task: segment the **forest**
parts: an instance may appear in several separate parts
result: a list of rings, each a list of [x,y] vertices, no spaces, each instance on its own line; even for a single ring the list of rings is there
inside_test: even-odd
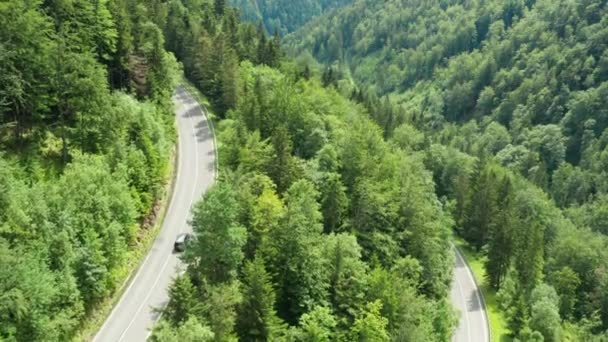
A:
[[[458,235],[466,239],[471,247],[487,256],[485,266],[488,281],[495,289],[511,335],[524,341],[603,340],[608,326],[607,238],[608,208],[606,179],[608,148],[608,7],[605,1],[532,0],[486,1],[369,1],[361,0],[341,9],[336,15],[317,18],[284,40],[285,48],[304,66],[319,61],[318,69],[325,83],[366,107],[388,140],[425,154],[424,163],[432,171],[437,195],[450,210]]]
[[[506,321],[510,341],[608,341],[608,3],[604,0],[356,0],[352,1],[100,0],[0,0],[0,341],[63,341],[77,339],[85,322],[119,288],[151,230],[171,174],[175,135],[172,95],[183,74],[210,102],[217,131],[220,179],[193,208],[194,240],[182,256],[187,271],[176,277],[169,290],[170,299],[149,338],[153,341],[450,341],[459,316],[449,301],[455,236],[484,257],[483,268]]]
[[[69,1],[11,0],[0,3],[0,341],[67,341],[77,334],[82,323],[118,286],[132,252],[145,234],[168,175],[174,138],[172,94],[178,74],[178,64],[173,55],[165,51],[163,33],[154,21],[158,14],[148,1],[131,0]]]
[[[171,298],[151,337],[152,341],[353,341],[448,341],[457,318],[447,298],[453,258],[450,246],[452,219],[436,196],[431,172],[425,167],[423,154],[411,153],[386,141],[380,128],[369,116],[365,107],[342,96],[331,87],[324,87],[321,79],[283,57],[277,37],[268,38],[257,24],[239,23],[237,10],[208,3],[200,7],[176,0],[169,3],[166,37],[172,51],[184,65],[185,75],[209,98],[218,121],[220,180],[194,208],[193,226],[196,239],[183,256],[188,271],[176,279],[170,289]],[[203,23],[187,26],[182,23]]]
[[[312,19],[328,12],[334,9],[350,4],[354,0],[300,0],[296,1],[286,0],[230,0],[229,4],[239,9],[242,20],[263,24],[268,33],[284,35],[298,29]]]

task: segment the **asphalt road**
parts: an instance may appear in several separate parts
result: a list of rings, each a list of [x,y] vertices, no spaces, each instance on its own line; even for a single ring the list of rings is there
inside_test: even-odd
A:
[[[481,298],[481,293],[475,282],[471,271],[458,250],[454,247],[455,257],[455,263],[451,293],[451,299],[454,306],[460,313],[459,325],[454,333],[452,340],[454,342],[489,342],[490,338],[486,308]]]
[[[168,288],[176,273],[180,271],[180,262],[178,256],[172,252],[175,239],[179,233],[191,231],[191,227],[187,223],[191,218],[191,206],[199,200],[206,189],[213,183],[215,175],[215,159],[214,140],[208,123],[200,105],[180,86],[174,95],[179,137],[178,163],[174,191],[160,232],[149,253],[132,278],[121,298],[93,340],[95,342],[145,341],[150,334],[150,330],[160,314],[154,308],[162,308],[168,301]]]
[[[149,336],[150,330],[160,314],[154,309],[164,307],[168,300],[167,290],[173,278],[180,270],[179,256],[172,252],[174,240],[179,233],[192,231],[187,222],[191,219],[191,207],[214,181],[215,173],[215,153],[213,136],[200,104],[181,87],[176,90],[175,99],[179,138],[178,162],[175,185],[171,201],[160,232],[151,250],[130,281],[120,300],[94,338],[93,342],[145,341]],[[490,342],[487,314],[472,274],[458,251],[454,249],[456,254],[451,296],[452,303],[460,312],[460,321],[453,337],[453,342]]]

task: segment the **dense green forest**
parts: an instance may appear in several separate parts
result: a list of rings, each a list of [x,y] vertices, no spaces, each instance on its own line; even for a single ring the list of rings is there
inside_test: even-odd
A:
[[[432,174],[425,168],[423,154],[411,153],[384,140],[382,130],[369,117],[364,107],[343,97],[332,88],[324,88],[319,79],[281,58],[278,42],[266,38],[253,24],[238,24],[236,11],[205,2],[196,5],[176,0],[168,3],[167,42],[181,41],[170,47],[184,64],[185,73],[209,98],[220,121],[217,125],[221,179],[194,208],[193,227],[197,238],[183,256],[188,271],[176,279],[170,289],[171,299],[152,336],[153,341],[195,340],[200,341],[353,341],[448,341],[457,317],[446,298],[451,278],[452,257],[450,242],[452,220],[435,195]],[[203,24],[186,26],[186,22]]]
[[[154,209],[168,175],[170,156],[174,138],[172,95],[177,68],[175,57],[165,51],[163,33],[154,21],[160,14],[146,1],[128,0],[74,1],[9,0],[0,3],[0,341],[66,341],[72,338],[90,312],[124,280],[127,257],[138,243],[141,233]]]
[[[340,10],[336,15],[318,18],[285,39],[286,48],[304,64],[311,61],[311,55],[326,66],[322,71],[324,82],[364,105],[392,142],[425,153],[424,164],[432,170],[438,197],[449,206],[458,233],[474,247],[487,255],[486,269],[489,283],[496,289],[512,334],[523,340],[536,340],[541,336],[546,341],[601,339],[600,334],[608,329],[608,229],[608,177],[608,6],[606,1],[593,0],[483,1],[384,1],[360,0]]]
[[[353,0],[300,0],[296,1],[290,0],[230,0],[229,3],[240,10],[241,18],[247,21],[254,22],[261,22],[269,33],[273,34],[276,32],[282,36],[296,30],[313,18],[337,8],[344,6],[353,2]]]
[[[448,300],[453,261],[451,246],[453,231],[484,256],[486,280],[495,291],[512,338],[521,341],[608,341],[608,4],[606,0],[477,0],[233,1],[241,10],[227,6],[227,0],[0,0],[0,341],[64,341],[73,339],[91,314],[116,290],[157,211],[169,173],[175,134],[171,96],[181,71],[210,100],[216,119],[221,178],[193,208],[194,240],[182,257],[188,269],[171,284],[169,302],[150,338],[154,341],[449,341],[458,317]]]

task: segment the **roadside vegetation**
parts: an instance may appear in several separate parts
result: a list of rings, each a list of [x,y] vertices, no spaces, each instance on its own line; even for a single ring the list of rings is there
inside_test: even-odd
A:
[[[179,69],[175,58],[164,49],[164,37],[154,21],[159,13],[135,0],[45,2],[16,0],[0,2],[0,169],[0,341],[67,341],[82,333],[81,328],[98,319],[99,312],[105,312],[110,295],[120,288],[142,251],[161,210],[166,184],[170,176],[170,158],[175,137],[171,96]]]

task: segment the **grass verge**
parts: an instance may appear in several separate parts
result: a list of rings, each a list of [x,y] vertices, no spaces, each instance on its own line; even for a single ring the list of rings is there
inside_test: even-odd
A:
[[[486,277],[484,265],[486,257],[481,254],[474,251],[465,241],[455,235],[454,240],[454,244],[460,251],[469,265],[472,271],[476,281],[480,287],[485,300],[488,317],[490,325],[492,339],[496,342],[508,342],[512,341],[509,335],[509,331],[506,325],[506,320],[501,310],[496,297],[496,291],[489,286]]]

